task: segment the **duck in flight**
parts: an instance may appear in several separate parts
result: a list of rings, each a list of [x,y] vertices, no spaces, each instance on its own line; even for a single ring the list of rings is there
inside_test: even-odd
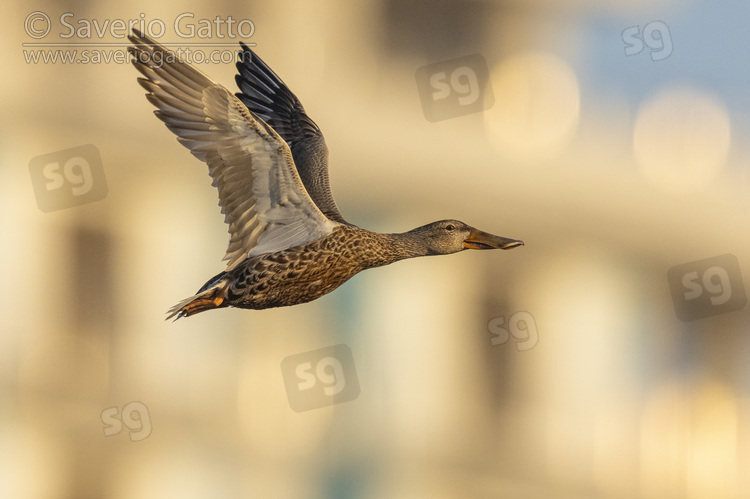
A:
[[[226,270],[213,277],[192,296],[169,309],[167,319],[186,317],[211,309],[227,307],[258,309],[295,305],[312,301],[332,291],[363,270],[418,256],[450,254],[467,249],[508,249],[523,245],[522,241],[489,234],[456,220],[445,220],[431,223],[404,233],[376,233],[353,225],[343,218],[331,194],[327,164],[328,152],[321,130],[308,116],[300,102],[277,75],[242,42],[236,81],[241,91],[234,95],[201,71],[182,61],[172,52],[134,29],[129,50],[133,64],[144,77],[137,80],[147,92],[146,97],[156,107],[155,114],[197,158],[207,163],[229,231]]]

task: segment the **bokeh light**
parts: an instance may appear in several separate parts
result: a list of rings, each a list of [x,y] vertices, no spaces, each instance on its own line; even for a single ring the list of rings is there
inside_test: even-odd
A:
[[[491,77],[496,104],[485,115],[489,138],[500,154],[509,156],[517,160],[530,162],[550,158],[564,147],[575,133],[580,115],[580,98],[577,78],[571,67],[562,59],[549,53],[527,52],[514,55],[503,61],[491,71]]]
[[[633,145],[638,166],[646,179],[655,185],[668,191],[687,192],[706,187],[718,175],[725,163],[729,151],[731,126],[726,106],[714,95],[708,91],[678,86],[674,86],[659,92],[643,103],[638,112],[634,128]]]

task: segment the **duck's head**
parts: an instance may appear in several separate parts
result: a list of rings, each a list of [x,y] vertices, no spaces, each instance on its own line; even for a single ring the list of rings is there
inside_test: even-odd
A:
[[[428,254],[434,255],[455,253],[467,249],[501,249],[505,250],[524,245],[523,241],[508,238],[487,233],[456,220],[442,220],[415,229],[411,232],[418,236],[426,247]]]

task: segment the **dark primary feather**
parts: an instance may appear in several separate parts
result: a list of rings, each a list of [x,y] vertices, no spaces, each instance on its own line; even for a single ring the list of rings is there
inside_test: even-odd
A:
[[[293,94],[276,73],[272,70],[249,48],[241,42],[242,50],[240,59],[236,64],[239,74],[234,77],[241,92],[235,94],[252,112],[268,123],[289,146],[300,177],[308,193],[318,207],[329,219],[343,223],[347,223],[340,212],[331,193],[328,172],[328,150],[322,134],[318,126],[306,113],[298,98]]]

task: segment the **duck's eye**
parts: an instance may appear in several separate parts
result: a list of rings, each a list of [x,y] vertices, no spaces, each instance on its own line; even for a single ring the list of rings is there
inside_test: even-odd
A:
[[[449,231],[455,230],[455,225],[451,224],[449,224],[445,226],[445,229]]]

